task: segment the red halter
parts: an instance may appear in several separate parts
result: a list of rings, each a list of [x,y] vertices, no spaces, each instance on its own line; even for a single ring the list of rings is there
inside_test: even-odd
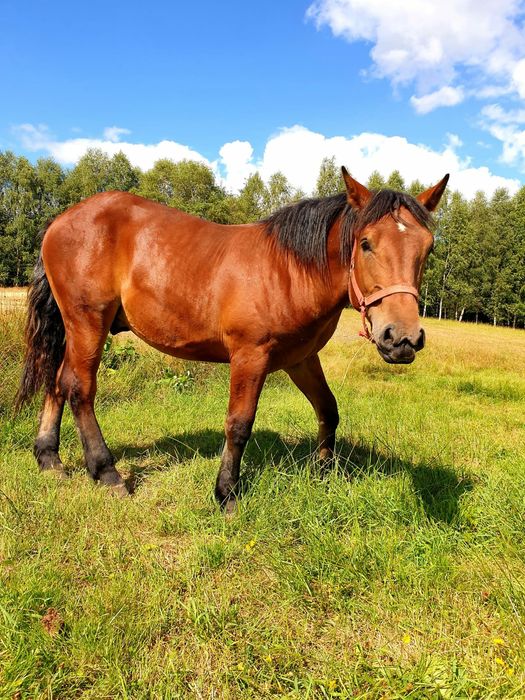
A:
[[[419,291],[414,287],[403,284],[395,284],[379,290],[365,297],[361,291],[357,282],[355,274],[355,260],[357,244],[357,239],[355,237],[352,252],[350,266],[349,291],[349,297],[352,304],[356,310],[360,311],[363,328],[358,332],[360,336],[372,341],[372,335],[366,323],[366,312],[368,307],[375,302],[387,296],[399,293],[408,293],[415,297],[417,302],[419,298]]]

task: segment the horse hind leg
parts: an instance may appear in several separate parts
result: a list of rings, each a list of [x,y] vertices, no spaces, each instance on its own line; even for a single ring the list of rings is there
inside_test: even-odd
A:
[[[59,390],[57,381],[57,386],[55,392],[50,392],[46,393],[40,417],[39,430],[34,445],[34,454],[41,470],[64,478],[66,474],[59,455],[59,450],[60,428],[64,405],[65,400],[63,394]]]
[[[110,323],[101,314],[92,312],[76,318],[70,323],[66,336],[66,350],[64,362],[59,381],[61,392],[69,402],[82,443],[87,471],[93,480],[109,486],[116,495],[123,496],[128,494],[124,481],[114,466],[115,460],[105,442],[94,412],[94,403],[97,385],[96,376]]]

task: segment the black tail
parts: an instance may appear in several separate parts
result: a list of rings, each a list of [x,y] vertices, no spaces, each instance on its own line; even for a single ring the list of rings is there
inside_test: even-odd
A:
[[[15,404],[16,411],[27,401],[44,385],[47,392],[53,392],[55,388],[56,375],[64,356],[64,347],[65,329],[60,311],[52,293],[43,265],[41,253],[34,270],[33,277],[28,296],[28,314],[25,333],[26,349],[23,372],[20,385]],[[42,240],[49,225],[41,232]]]

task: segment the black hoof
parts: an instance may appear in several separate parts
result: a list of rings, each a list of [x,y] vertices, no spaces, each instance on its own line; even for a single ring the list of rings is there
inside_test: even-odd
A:
[[[49,449],[35,451],[38,464],[41,472],[59,478],[67,478],[67,474],[63,465],[57,452]]]
[[[226,519],[231,519],[237,514],[238,510],[237,500],[235,498],[231,498],[221,505],[224,515]]]
[[[45,474],[49,476],[60,480],[64,480],[68,478],[68,475],[62,463],[58,463],[51,466],[45,468],[41,467],[41,473]]]
[[[215,498],[219,505],[225,516],[230,516],[237,512],[237,500],[234,494],[230,494],[225,496],[216,490],[215,493]]]
[[[131,495],[127,488],[125,483],[121,483],[123,484],[111,485],[107,487],[110,491],[111,495],[117,498],[126,498]]]
[[[103,485],[109,488],[112,494],[118,497],[125,497],[129,495],[128,489],[124,481],[118,471],[113,467],[107,469],[98,474],[98,482]]]

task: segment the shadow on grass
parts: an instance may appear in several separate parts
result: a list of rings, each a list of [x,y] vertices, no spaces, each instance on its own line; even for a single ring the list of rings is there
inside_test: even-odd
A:
[[[320,477],[326,475],[332,468],[336,468],[350,480],[357,480],[371,476],[383,478],[404,473],[410,477],[415,492],[429,518],[446,523],[452,523],[458,513],[460,496],[473,488],[472,480],[464,476],[459,476],[455,470],[438,462],[429,463],[415,463],[402,459],[387,449],[380,449],[361,443],[355,443],[343,437],[337,440],[336,457],[332,465],[321,465],[317,460],[316,443],[314,438],[286,439],[276,432],[267,430],[256,430],[246,448],[241,471],[240,494],[246,493],[262,472],[269,467],[278,466],[280,471],[292,474],[300,471],[308,464],[313,464],[319,471]],[[144,447],[122,445],[114,450],[115,458],[132,461],[131,472],[128,483],[132,491],[138,488],[151,472],[171,469],[173,462],[183,463],[197,456],[208,458],[216,457],[217,470],[225,434],[216,430],[208,429],[174,436],[167,436]]]

